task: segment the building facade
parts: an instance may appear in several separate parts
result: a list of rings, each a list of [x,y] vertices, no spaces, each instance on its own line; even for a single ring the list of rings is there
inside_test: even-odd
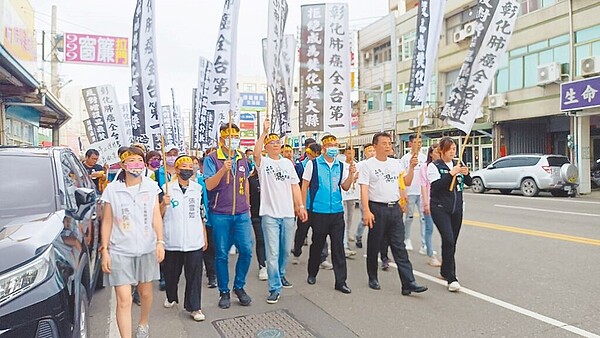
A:
[[[497,158],[508,154],[529,153],[551,153],[568,155],[580,168],[580,192],[585,193],[590,191],[590,164],[600,157],[600,111],[594,109],[566,114],[560,110],[560,84],[600,73],[600,2],[592,0],[522,0],[520,14],[506,54],[494,79],[465,149],[464,161],[474,170],[483,168]],[[477,13],[477,1],[448,0],[439,49],[428,97],[424,107],[413,107],[404,105],[408,88],[415,37],[417,1],[390,1],[390,14],[359,32],[359,85],[361,105],[358,140],[365,141],[376,131],[385,130],[394,133],[398,152],[406,151],[407,136],[415,131],[419,124],[419,117],[423,115],[422,130],[425,146],[446,135],[455,137],[461,147],[464,139],[458,131],[439,119],[445,101],[457,77],[469,46]],[[394,29],[389,28],[393,19]],[[380,89],[383,81],[383,96]]]

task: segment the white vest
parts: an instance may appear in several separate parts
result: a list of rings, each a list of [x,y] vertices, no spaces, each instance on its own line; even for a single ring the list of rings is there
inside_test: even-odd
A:
[[[184,194],[180,187],[177,179],[168,183],[168,194],[171,199],[171,203],[167,208],[164,216],[163,229],[165,245],[165,249],[171,251],[181,251],[185,252],[199,250],[204,246],[204,226],[201,214],[202,187],[196,182],[190,180],[188,188]]]

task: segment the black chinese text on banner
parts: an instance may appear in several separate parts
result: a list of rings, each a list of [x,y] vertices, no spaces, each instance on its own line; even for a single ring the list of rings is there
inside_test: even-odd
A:
[[[109,136],[104,118],[101,112],[99,95],[98,94],[97,87],[90,88],[82,89],[82,93],[86,107],[86,109],[88,112],[90,123],[94,131],[96,140],[95,142],[104,140],[108,138]]]
[[[212,85],[209,102],[212,110],[214,108],[214,120],[211,138],[218,139],[217,134],[221,124],[229,123],[229,115],[234,111],[237,100],[237,93],[236,89],[237,75],[236,69],[237,59],[237,30],[240,2],[240,0],[225,0],[222,17],[221,17],[213,65],[214,69]],[[239,119],[239,113],[237,116],[233,115],[234,120]]]
[[[331,4],[305,5],[301,7],[302,16],[301,21],[300,80],[300,106],[299,114],[300,132],[306,132],[310,131],[325,132],[340,135],[346,135],[350,129],[351,118],[350,91],[350,48],[348,18],[348,4],[333,3]]]
[[[131,101],[131,119],[134,141],[145,144],[154,149],[160,149],[161,118],[162,116],[160,99],[156,52],[154,0],[137,0],[133,21],[131,71],[132,85],[130,89]]]
[[[443,21],[446,1],[432,0],[422,0],[419,4],[417,19],[417,23],[415,45],[408,93],[406,99],[406,105],[413,106],[420,106],[427,99],[430,79],[434,71],[437,55],[439,42]]]
[[[449,95],[445,106],[441,114],[441,119],[447,119],[448,124],[457,128],[469,135],[481,106],[500,63],[501,58],[507,50],[519,11],[519,2],[515,0],[479,0],[476,30],[467,55],[454,86]]]
[[[212,81],[214,70],[213,64],[204,57],[200,57],[199,62],[198,87],[194,97],[195,103],[193,112],[192,141],[192,149],[203,151],[217,143],[213,132],[215,115],[214,110],[210,105],[210,97]]]

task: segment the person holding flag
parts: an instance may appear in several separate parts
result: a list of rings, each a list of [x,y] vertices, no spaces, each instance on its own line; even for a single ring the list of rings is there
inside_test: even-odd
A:
[[[236,125],[231,123],[220,127],[219,148],[207,156],[204,162],[204,176],[209,199],[209,211],[213,228],[213,234],[215,245],[215,261],[217,280],[220,296],[219,307],[225,309],[230,307],[230,297],[228,259],[229,250],[234,243],[239,253],[233,286],[233,290],[242,306],[249,306],[252,300],[244,289],[247,275],[251,263],[252,253],[252,228],[250,212],[248,176],[250,172],[247,157],[239,150],[240,142],[240,128]]]
[[[178,291],[179,279],[183,268],[185,272],[185,289],[184,308],[189,312],[195,321],[202,321],[206,318],[201,309],[201,287],[203,256],[203,251],[206,251],[208,244],[206,228],[202,218],[201,205],[203,190],[199,183],[189,179],[194,175],[193,160],[190,156],[182,155],[177,158],[175,163],[176,177],[163,188],[165,192],[160,208],[164,219],[165,261],[163,270],[166,284],[166,298],[164,304],[164,308],[170,308],[179,302]]]
[[[408,196],[408,202],[407,209],[404,221],[405,225],[405,231],[404,238],[406,250],[410,251],[414,250],[410,236],[411,234],[411,228],[414,217],[415,209],[418,210],[420,227],[420,237],[421,243],[419,253],[424,255],[427,251],[425,239],[425,221],[421,206],[422,206],[421,195],[421,186],[420,175],[414,175],[413,179],[411,184],[406,186],[406,193]],[[410,151],[401,157],[400,161],[403,168],[408,168],[412,159],[415,158],[419,161],[415,168],[415,172],[420,172],[422,166],[424,166],[427,160],[427,156],[420,151],[422,144],[422,138],[420,134],[412,137],[412,142],[410,142]]]
[[[255,161],[261,183],[260,206],[260,214],[265,243],[269,290],[269,295],[267,299],[267,303],[273,304],[278,302],[282,288],[291,288],[292,284],[285,277],[287,261],[292,244],[292,240],[295,214],[304,222],[308,219],[307,213],[302,201],[298,178],[292,161],[279,157],[282,151],[281,140],[277,134],[267,134],[271,127],[268,119],[264,121],[263,132],[258,139],[254,149],[254,153],[261,153],[264,147],[268,155],[264,157],[260,156],[256,157]]]

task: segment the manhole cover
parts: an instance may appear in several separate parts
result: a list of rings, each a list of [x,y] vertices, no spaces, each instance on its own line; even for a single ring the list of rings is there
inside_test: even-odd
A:
[[[213,321],[212,323],[215,328],[223,338],[234,337],[263,338],[272,338],[317,337],[310,330],[297,320],[286,310],[278,310],[259,314],[255,314]]]

